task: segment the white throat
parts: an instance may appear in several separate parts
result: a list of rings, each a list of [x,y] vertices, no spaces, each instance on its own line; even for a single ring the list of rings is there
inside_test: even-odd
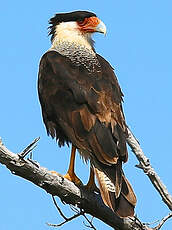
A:
[[[50,50],[54,50],[61,54],[62,55],[70,59],[71,62],[76,66],[82,66],[88,70],[88,72],[92,73],[96,71],[96,72],[100,72],[100,64],[94,51],[93,43],[94,43],[92,39],[90,34],[84,34],[79,30],[76,22],[64,22],[56,26],[55,35]]]
[[[63,22],[56,26],[55,35],[52,44],[52,48],[54,48],[58,46],[60,44],[66,42],[76,44],[82,46],[83,46],[88,49],[92,50],[94,49],[93,46],[94,42],[91,37],[91,34],[89,33],[83,34],[78,28],[78,26],[76,22]]]

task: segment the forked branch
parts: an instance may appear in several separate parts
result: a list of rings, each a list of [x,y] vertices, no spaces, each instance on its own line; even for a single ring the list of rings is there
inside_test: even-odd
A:
[[[170,213],[165,217],[162,219],[158,225],[159,226],[154,227],[153,230],[160,230],[160,229],[167,220],[172,217],[172,212]]]
[[[133,152],[137,158],[139,162],[139,165],[136,166],[144,171],[144,172],[149,178],[151,182],[162,198],[162,199],[171,211],[172,211],[172,197],[158,175],[154,169],[151,165],[150,160],[146,157],[141,148],[139,143],[135,137],[132,133],[128,127],[128,132],[129,136],[127,140],[128,144],[131,148]]]
[[[64,220],[64,221],[59,224],[55,224],[47,223],[48,226],[55,227],[59,227],[73,220],[74,219],[75,219],[80,216],[83,216],[89,224],[90,225],[87,225],[84,223],[86,227],[91,228],[95,230],[96,230],[96,229],[92,223],[92,219],[91,222],[87,217],[84,211],[84,210],[81,209],[79,210],[73,206],[71,206],[71,210],[76,213],[77,214],[75,214],[72,216],[68,218],[65,216],[57,204],[57,203],[54,196],[52,196],[53,202],[60,215],[61,215]]]
[[[60,215],[63,217],[64,221],[59,224],[55,224],[47,223],[48,226],[55,227],[59,227],[67,223],[80,216],[83,215],[83,211],[82,210],[79,212],[78,212],[74,215],[68,218],[65,216],[57,204],[55,199],[54,196],[52,196],[53,200],[54,203]]]
[[[23,152],[24,153],[19,155],[13,153],[6,148],[0,140],[0,163],[5,165],[12,173],[32,182],[43,189],[47,192],[54,196],[59,196],[64,203],[71,204],[78,207],[82,212],[77,213],[73,216],[67,219],[63,218],[65,219],[65,223],[78,217],[82,215],[87,219],[85,212],[101,220],[108,225],[119,230],[159,230],[166,220],[166,219],[170,219],[171,215],[160,223],[157,228],[150,228],[144,224],[141,223],[136,217],[130,218],[121,218],[116,215],[111,209],[105,206],[99,194],[91,193],[82,187],[80,188],[76,187],[73,183],[67,180],[60,175],[56,175],[51,173],[45,168],[41,167],[38,163],[31,160],[24,159],[23,157],[30,152],[37,141],[37,139],[27,147]],[[134,152],[141,151],[140,147],[137,141],[133,137],[131,133],[128,142]],[[90,220],[87,221],[92,229],[95,229]],[[140,160],[142,166],[143,165],[142,160]],[[149,170],[145,172],[149,174]],[[149,166],[147,162],[146,166]],[[140,152],[139,157],[140,159]],[[62,225],[63,223],[59,224]]]

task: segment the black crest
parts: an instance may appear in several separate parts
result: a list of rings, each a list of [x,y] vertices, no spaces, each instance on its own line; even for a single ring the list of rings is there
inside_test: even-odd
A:
[[[55,14],[55,16],[50,19],[49,22],[50,26],[48,27],[49,31],[49,35],[53,35],[51,37],[51,41],[52,41],[54,37],[55,29],[56,25],[57,25],[62,22],[77,21],[81,21],[85,19],[86,18],[93,17],[91,16],[95,16],[97,15],[91,12],[85,11],[73,11],[75,12],[63,13]]]

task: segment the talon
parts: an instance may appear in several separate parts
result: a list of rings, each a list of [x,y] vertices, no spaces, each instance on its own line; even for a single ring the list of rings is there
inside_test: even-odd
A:
[[[76,147],[72,145],[72,148],[70,161],[69,168],[66,175],[64,175],[64,179],[65,178],[74,183],[77,185],[83,185],[83,183],[81,181],[76,175],[74,171],[75,156],[76,148]]]
[[[65,178],[77,185],[83,185],[82,181],[74,174],[76,173],[70,174],[72,173],[67,173],[67,174],[63,176]]]
[[[83,186],[88,190],[94,192],[100,193],[100,191],[98,187],[96,185],[95,181],[94,177],[95,179],[94,174],[94,170],[91,166],[90,168],[90,175],[89,180],[87,184],[88,185]]]

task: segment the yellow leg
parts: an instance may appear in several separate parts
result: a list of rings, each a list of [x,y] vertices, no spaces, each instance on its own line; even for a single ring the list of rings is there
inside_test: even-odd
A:
[[[95,175],[93,167],[90,166],[90,175],[87,185],[85,186],[87,190],[99,192],[99,190],[96,185],[95,180]]]
[[[72,145],[71,156],[70,161],[69,168],[66,175],[64,175],[64,179],[65,178],[71,181],[77,185],[82,185],[82,184],[81,180],[77,177],[74,171],[75,158],[76,152],[76,147]]]

